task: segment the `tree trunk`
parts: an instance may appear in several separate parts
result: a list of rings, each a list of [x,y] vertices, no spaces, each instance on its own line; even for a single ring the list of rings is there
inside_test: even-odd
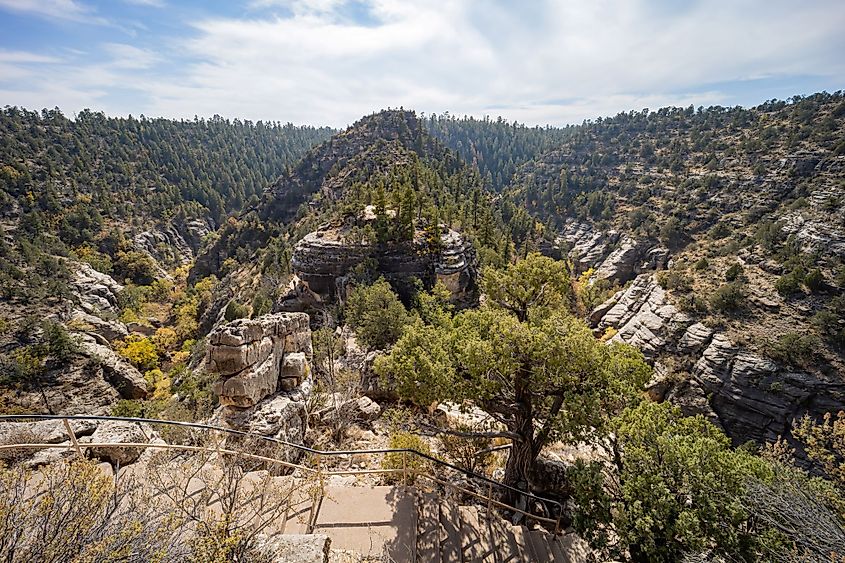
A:
[[[533,422],[532,417],[528,416],[522,418],[518,423],[516,431],[520,438],[513,441],[506,466],[504,479],[504,483],[509,486],[522,491],[530,492],[530,477],[538,452],[535,446]],[[526,496],[512,491],[506,491],[504,495],[504,502],[519,509],[527,511],[530,505]]]

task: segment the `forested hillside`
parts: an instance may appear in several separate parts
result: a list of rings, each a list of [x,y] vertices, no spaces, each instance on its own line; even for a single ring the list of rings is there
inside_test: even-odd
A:
[[[480,119],[469,117],[458,118],[447,113],[441,114],[433,114],[424,120],[430,132],[448,147],[456,152],[469,164],[478,168],[486,187],[495,191],[500,191],[510,184],[513,175],[519,166],[558,146],[572,135],[576,129],[573,125],[562,128],[548,126],[544,127],[528,127],[519,123],[506,121],[501,116],[494,120],[487,117]]]
[[[86,208],[112,218],[133,218],[143,214],[159,218],[171,215],[183,204],[198,204],[206,208],[211,218],[218,222],[229,213],[239,210],[252,196],[257,195],[289,165],[293,164],[313,145],[327,138],[333,132],[329,129],[268,122],[231,121],[216,117],[209,120],[177,121],[165,119],[117,118],[85,110],[70,120],[57,109],[35,112],[7,106],[0,114],[0,187],[4,214],[39,212],[52,215],[60,205],[67,212],[85,214]],[[83,203],[77,209],[66,209],[77,202]]]

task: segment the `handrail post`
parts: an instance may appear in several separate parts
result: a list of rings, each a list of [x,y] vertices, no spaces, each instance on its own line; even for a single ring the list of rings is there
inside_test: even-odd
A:
[[[403,482],[403,486],[407,486],[407,452],[403,450],[402,455],[402,462]]]
[[[560,534],[561,516],[559,514],[556,520],[554,533],[555,535],[559,535]]]
[[[492,515],[492,483],[488,482],[487,501],[487,511],[488,517],[489,519]]]
[[[70,424],[67,419],[63,418],[62,419],[63,424],[72,444],[72,447],[76,450],[77,454],[80,458],[84,457],[81,449],[74,433]]]

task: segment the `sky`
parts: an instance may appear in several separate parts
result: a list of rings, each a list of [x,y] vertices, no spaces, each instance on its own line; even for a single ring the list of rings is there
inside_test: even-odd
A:
[[[341,127],[379,109],[402,107],[428,113],[500,117],[533,125],[564,125],[624,111],[667,106],[754,105],[770,99],[845,89],[845,0],[377,0],[0,0],[0,106],[12,105],[35,109],[59,107],[68,117],[85,108],[113,115],[184,118],[213,116]]]

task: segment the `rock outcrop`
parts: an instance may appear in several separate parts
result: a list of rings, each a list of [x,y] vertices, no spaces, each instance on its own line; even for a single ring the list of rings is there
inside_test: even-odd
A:
[[[292,390],[310,377],[311,339],[308,316],[301,313],[281,313],[262,316],[257,319],[240,319],[222,326],[209,335],[209,346],[207,354],[207,370],[222,376],[214,385],[214,391],[220,398],[221,405],[244,408],[253,407],[264,398],[281,390]]]
[[[686,414],[702,414],[719,423],[737,444],[747,441],[770,442],[784,435],[788,436],[792,421],[806,413],[815,414],[845,409],[845,383],[839,378],[826,379],[806,372],[790,370],[756,353],[734,343],[724,334],[708,327],[676,309],[669,301],[665,291],[658,285],[653,274],[642,274],[624,291],[619,292],[607,303],[597,308],[593,317],[599,332],[611,327],[619,331],[610,339],[638,347],[655,366],[656,375],[649,387],[650,396],[659,400],[667,399],[679,405]],[[671,357],[679,373],[667,373],[662,361]]]
[[[87,263],[74,263],[75,276],[71,281],[74,292],[78,298],[82,311],[91,314],[95,314],[103,312],[116,313],[118,308],[118,295],[123,288],[121,284],[117,283],[113,278],[96,270]]]
[[[556,240],[556,244],[562,252],[574,261],[579,271],[585,271],[590,268],[594,269],[596,278],[608,280],[615,283],[624,283],[642,272],[664,268],[668,262],[669,250],[643,241],[638,241],[627,235],[614,230],[603,232],[595,230],[590,224],[571,219],[565,223]]]
[[[307,235],[297,243],[292,258],[292,266],[299,280],[282,299],[279,305],[280,310],[304,310],[315,303],[344,297],[346,283],[351,270],[368,261],[401,292],[404,287],[411,291],[411,278],[418,278],[429,288],[437,281],[442,281],[451,292],[456,303],[474,300],[477,260],[474,248],[459,232],[443,228],[440,249],[432,250],[419,231],[413,242],[398,244],[378,245],[354,238],[349,228],[324,225],[318,230]]]
[[[193,219],[179,223],[171,222],[136,234],[133,238],[134,245],[151,256],[158,262],[164,264],[188,264],[199,250],[206,235],[210,233],[213,228],[212,223],[197,219]]]
[[[240,319],[217,328],[210,334],[205,368],[221,376],[213,388],[220,399],[221,407],[214,417],[216,422],[226,427],[296,444],[303,442],[307,425],[306,401],[311,392],[312,382],[311,375],[312,349],[308,315],[302,313],[279,313],[262,316],[256,319]],[[226,439],[231,446],[236,441],[239,448],[248,447],[250,451],[292,460],[298,458],[298,450],[281,446],[271,441],[231,436]]]

